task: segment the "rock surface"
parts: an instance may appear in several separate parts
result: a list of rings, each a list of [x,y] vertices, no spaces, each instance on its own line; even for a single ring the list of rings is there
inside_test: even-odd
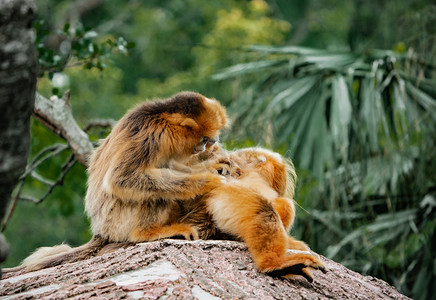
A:
[[[0,299],[29,299],[33,298],[56,299],[72,298],[79,299],[99,298],[104,299],[196,299],[361,299],[409,299],[381,280],[368,276],[363,276],[347,269],[343,266],[321,256],[329,271],[325,274],[319,271],[313,271],[314,281],[312,285],[303,279],[278,279],[267,276],[257,271],[244,243],[229,241],[199,241],[163,240],[154,242],[139,244],[94,258],[34,272],[27,273],[20,271],[5,273],[0,283]]]

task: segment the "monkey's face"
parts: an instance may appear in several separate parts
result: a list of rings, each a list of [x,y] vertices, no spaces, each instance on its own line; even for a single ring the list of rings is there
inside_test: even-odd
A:
[[[216,99],[209,99],[199,94],[188,92],[177,94],[175,106],[180,105],[179,110],[172,112],[164,112],[161,115],[166,121],[173,125],[169,140],[171,145],[168,155],[172,157],[176,157],[184,159],[188,158],[194,154],[202,153],[216,143],[219,132],[227,123],[227,115],[224,107]]]
[[[203,152],[210,149],[218,140],[218,137],[210,138],[212,137],[204,136],[201,140],[194,148],[192,152],[192,154],[195,154]]]

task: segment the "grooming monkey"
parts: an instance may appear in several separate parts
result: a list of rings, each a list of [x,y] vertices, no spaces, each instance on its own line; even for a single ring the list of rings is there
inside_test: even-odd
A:
[[[307,251],[310,250],[305,243],[297,240],[287,234],[294,220],[295,212],[293,201],[296,177],[295,170],[291,162],[287,161],[278,154],[261,148],[249,148],[227,153],[216,145],[190,161],[195,166],[202,163],[202,159],[214,161],[219,168],[220,173],[230,175],[232,179],[208,193],[199,201],[184,202],[186,212],[180,221],[199,228],[200,237],[207,239],[211,237],[232,237],[244,241],[247,245],[259,270],[272,276],[303,275],[308,281],[313,282],[312,276],[307,267],[325,271],[325,267],[319,259],[310,253],[287,253],[288,249]]]
[[[227,117],[224,107],[217,101],[192,92],[184,92],[163,101],[147,102],[129,112],[119,121],[110,134],[94,153],[90,161],[88,187],[85,203],[85,209],[91,220],[93,234],[105,237],[111,242],[133,242],[148,241],[180,235],[188,239],[199,237],[194,227],[172,222],[177,216],[180,201],[189,200],[206,193],[223,183],[223,178],[209,172],[203,172],[192,174],[183,173],[169,168],[169,162],[173,160],[182,162],[189,159],[193,154],[204,151],[207,144],[217,139],[219,132],[227,123]]]
[[[180,218],[179,203],[193,199],[208,192],[223,183],[223,177],[206,171],[189,174],[173,170],[168,167],[171,160],[183,162],[194,154],[204,151],[207,145],[211,145],[218,139],[219,131],[227,124],[227,115],[224,107],[216,99],[209,99],[197,93],[189,92],[182,92],[168,99],[144,103],[131,110],[122,117],[108,136],[94,152],[90,160],[88,186],[85,202],[85,210],[91,220],[92,231],[94,235],[91,241],[86,244],[76,248],[61,247],[53,248],[51,254],[49,249],[38,250],[23,262],[29,271],[91,256],[109,243],[117,242],[122,243],[148,241],[180,235],[188,239],[198,238],[196,228],[187,224],[182,224],[174,221]],[[41,256],[47,257],[46,261],[41,261]]]

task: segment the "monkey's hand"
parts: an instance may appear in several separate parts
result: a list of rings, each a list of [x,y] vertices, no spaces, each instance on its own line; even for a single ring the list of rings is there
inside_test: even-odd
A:
[[[231,173],[231,169],[229,165],[228,164],[214,163],[209,165],[208,169],[211,173],[223,176],[229,176]]]
[[[230,177],[239,178],[241,175],[242,171],[240,167],[234,162],[233,162],[228,159],[220,159],[215,163],[211,163],[208,168],[209,171],[215,174],[218,174],[223,176]]]
[[[173,238],[178,237],[182,237],[187,240],[191,241],[200,239],[198,230],[195,226],[187,225],[186,229],[182,231],[178,234],[174,236],[173,237]]]
[[[174,170],[185,173],[194,173],[194,169],[189,167],[174,160],[172,160],[168,162],[168,168]]]
[[[184,200],[193,199],[210,191],[224,184],[226,180],[223,176],[219,176],[208,172],[196,173],[187,173],[167,168],[150,168],[143,170],[137,170],[133,173],[126,169],[118,168],[108,175],[107,181],[103,185],[109,192],[121,199],[129,199],[129,201],[142,201],[145,199],[166,199],[167,201],[176,200]]]

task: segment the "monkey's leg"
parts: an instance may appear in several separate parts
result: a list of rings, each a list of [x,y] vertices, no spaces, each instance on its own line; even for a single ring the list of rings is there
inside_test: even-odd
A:
[[[130,234],[130,241],[140,242],[145,241],[152,241],[160,239],[168,238],[176,236],[184,236],[188,240],[199,239],[198,233],[195,227],[185,224],[176,223],[168,225],[160,226],[154,226],[149,228],[135,227]]]
[[[272,205],[279,215],[282,223],[286,231],[289,231],[294,221],[295,215],[295,207],[293,203],[293,200],[288,198],[282,197],[277,197],[272,201]]]
[[[272,205],[279,215],[282,223],[286,231],[288,232],[292,226],[295,216],[295,207],[292,199],[287,198],[283,197],[277,197],[272,203]],[[306,251],[311,250],[304,242],[296,240],[296,239],[288,235],[287,239],[288,249],[292,249]]]
[[[307,244],[302,241],[297,240],[291,236],[288,235],[287,238],[288,249],[291,249],[305,251],[310,251],[310,249]]]
[[[258,213],[252,217],[250,221],[247,222],[245,230],[242,237],[248,247],[259,270],[269,275],[278,277],[292,274],[304,276],[309,282],[313,281],[311,274],[305,267],[324,270],[324,266],[318,258],[308,253],[290,254],[286,252],[288,248],[307,250],[304,244],[297,241],[288,235],[281,224],[280,218],[273,208],[264,203]]]
[[[285,276],[291,274],[303,275],[308,281],[312,281],[310,273],[303,270],[308,267],[324,270],[324,265],[318,258],[308,253],[288,254],[288,236],[281,222],[280,216],[268,200],[262,197],[254,191],[236,185],[223,188],[214,189],[211,193],[211,197],[207,199],[207,208],[212,215],[219,229],[239,237],[246,243],[256,265],[260,271],[272,276]]]

